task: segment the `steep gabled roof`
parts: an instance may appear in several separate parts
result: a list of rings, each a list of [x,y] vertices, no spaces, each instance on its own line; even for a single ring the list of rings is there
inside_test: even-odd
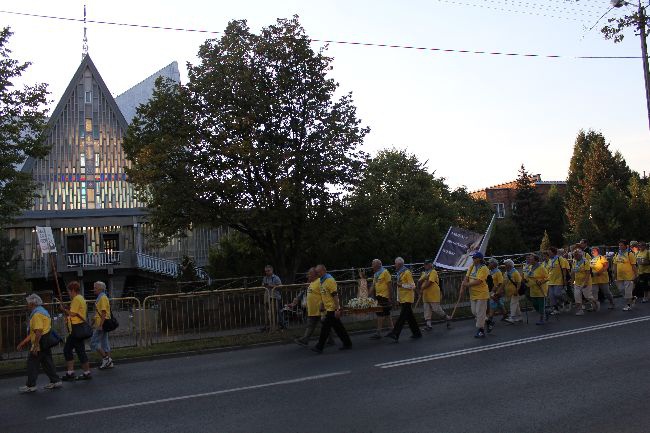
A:
[[[95,79],[101,92],[105,94],[107,100],[111,108],[115,113],[118,122],[125,131],[128,127],[128,124],[96,67],[91,59],[90,55],[86,55],[79,66],[49,119],[48,124],[48,128],[52,127],[58,120],[72,93],[75,90],[87,67]],[[26,161],[22,168],[21,172],[30,172],[36,159],[29,157]]]

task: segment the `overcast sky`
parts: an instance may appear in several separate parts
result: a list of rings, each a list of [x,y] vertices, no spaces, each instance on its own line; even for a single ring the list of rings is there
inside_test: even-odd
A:
[[[560,59],[453,53],[331,44],[327,53],[334,58],[333,76],[340,84],[342,91],[352,91],[360,119],[373,130],[366,138],[365,149],[371,153],[390,146],[407,149],[429,163],[429,168],[447,179],[453,187],[464,185],[472,190],[514,179],[521,163],[545,180],[565,180],[575,135],[584,127],[602,131],[614,149],[621,151],[631,167],[639,172],[650,171],[649,134],[641,59],[576,60],[575,56],[639,56],[639,39],[630,32],[622,45],[603,40],[598,27],[587,31],[609,7],[608,0],[582,0],[577,4],[563,0],[447,0],[245,1],[155,1],[87,0],[89,19],[221,31],[231,19],[246,19],[255,31],[279,18],[298,14],[310,38],[396,44],[436,48],[562,55]],[[117,95],[175,59],[180,64],[182,81],[186,78],[186,62],[195,63],[199,44],[215,35],[88,24],[89,52],[113,95]],[[34,62],[25,79],[48,83],[56,104],[81,61],[83,24],[76,22],[26,17],[0,13],[3,25],[10,25],[15,34],[10,44],[16,58]],[[3,0],[1,10],[77,18],[82,18],[84,1]]]

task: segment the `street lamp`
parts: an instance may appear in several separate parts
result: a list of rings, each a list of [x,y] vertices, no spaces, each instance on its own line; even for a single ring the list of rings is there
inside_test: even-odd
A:
[[[633,4],[623,0],[611,0],[611,4],[613,8],[619,8],[625,6],[634,6],[638,8],[638,24],[639,35],[641,40],[642,58],[646,96],[646,102],[647,106],[649,127],[650,127],[650,68],[648,62],[646,31],[646,24],[647,17],[645,8],[642,4],[641,0],[638,0],[638,4]]]

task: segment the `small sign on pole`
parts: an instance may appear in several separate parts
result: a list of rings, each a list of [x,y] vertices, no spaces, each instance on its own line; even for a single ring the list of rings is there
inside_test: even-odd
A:
[[[51,227],[36,227],[39,244],[42,254],[56,253],[56,246],[53,234]]]

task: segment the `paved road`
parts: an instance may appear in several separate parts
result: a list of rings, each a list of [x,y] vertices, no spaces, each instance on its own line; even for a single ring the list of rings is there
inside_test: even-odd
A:
[[[650,344],[650,304],[644,304],[631,313],[603,311],[581,317],[565,316],[543,328],[533,325],[498,326],[485,340],[474,340],[471,321],[457,322],[450,331],[440,325],[420,340],[409,340],[407,329],[399,343],[369,340],[365,334],[353,337],[354,350],[342,352],[329,348],[322,356],[294,345],[271,346],[230,352],[121,365],[108,372],[97,371],[93,381],[67,384],[60,390],[19,396],[15,389],[25,381],[19,378],[0,380],[0,432],[84,431],[101,432],[486,432],[650,432],[650,414],[647,409],[650,398]],[[46,384],[42,376],[38,385]]]

